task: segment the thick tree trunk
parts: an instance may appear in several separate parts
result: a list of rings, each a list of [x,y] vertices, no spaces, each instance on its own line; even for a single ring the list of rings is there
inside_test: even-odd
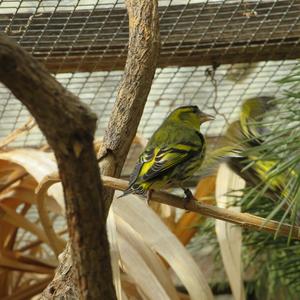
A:
[[[6,85],[12,92],[30,111],[54,152],[56,157],[61,179],[64,189],[68,227],[73,253],[73,260],[76,266],[76,273],[81,299],[116,299],[112,278],[109,250],[105,224],[106,216],[102,186],[96,156],[94,152],[93,141],[97,118],[79,99],[69,92],[56,81],[45,68],[6,36],[0,34],[0,81]],[[54,296],[56,291],[53,287],[50,292]]]
[[[159,30],[158,5],[157,0],[146,1],[132,0],[127,0],[126,4],[129,17],[129,41],[127,62],[122,80],[120,84],[117,98],[104,138],[102,146],[98,154],[98,161],[100,161],[102,175],[119,176],[120,174],[132,141],[136,133],[151,86],[155,71],[159,54],[160,45]],[[73,279],[74,271],[72,267],[72,261],[70,257],[70,249],[68,246],[61,257],[60,264],[53,281],[44,292],[44,298],[48,298],[53,288],[60,290],[60,295],[67,295],[66,299],[77,299],[78,289]],[[113,197],[114,190],[108,188],[104,190],[105,214],[107,216]]]
[[[54,279],[43,293],[43,299],[60,297],[71,299],[115,299],[105,225],[105,221],[113,196],[113,189],[103,190],[100,181],[99,171],[93,147],[93,139],[96,123],[96,116],[74,96],[66,90],[43,68],[25,52],[2,35],[0,41],[0,62],[2,67],[0,71],[0,79],[26,106],[35,118],[38,124],[54,151],[56,156],[65,193],[67,218],[73,253],[73,261],[77,265],[76,272],[72,266],[71,250],[68,246],[61,256],[61,262]],[[158,0],[144,1],[126,0],[129,17],[130,36],[127,62],[123,78],[121,82],[116,103],[98,156],[102,166],[102,173],[111,176],[119,176],[138,126],[147,98],[155,72],[159,51]],[[75,275],[78,279],[78,285],[74,279]]]

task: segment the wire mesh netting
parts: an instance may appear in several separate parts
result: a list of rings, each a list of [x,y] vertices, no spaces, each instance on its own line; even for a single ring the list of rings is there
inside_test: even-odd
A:
[[[293,57],[297,56],[295,50],[299,49],[299,19],[300,5],[299,1],[159,1],[160,7],[160,26],[162,46],[160,65],[165,67],[171,65],[206,65],[220,60],[228,63],[245,61],[249,62],[265,59]],[[50,70],[58,72],[73,71],[87,71],[122,69],[125,62],[128,37],[128,20],[123,1],[73,1],[49,1],[1,1],[1,29],[17,40],[27,50],[46,63]]]
[[[145,137],[149,137],[169,111],[179,105],[192,103],[209,113],[214,113],[213,106],[217,108],[219,113],[216,120],[205,126],[204,131],[207,136],[216,137],[223,133],[225,126],[224,114],[229,121],[237,117],[240,102],[245,98],[260,95],[280,95],[280,87],[276,81],[289,73],[298,61],[300,50],[300,1],[184,1],[170,1],[164,0],[159,2],[161,41],[162,46],[159,64],[140,126],[139,130]],[[128,21],[124,1],[101,0],[21,1],[4,0],[0,2],[0,30],[6,33],[47,66],[60,82],[89,105],[99,116],[97,137],[101,137],[107,124],[116,95],[126,58],[128,37]],[[28,111],[11,94],[5,87],[0,86],[0,139],[27,121]],[[14,142],[11,146],[40,146],[45,142],[39,130],[35,129],[28,134]],[[211,65],[218,66],[214,78],[217,84],[217,96],[213,82],[207,71]]]
[[[230,122],[238,117],[240,105],[244,99],[263,95],[280,97],[284,92],[283,87],[276,81],[290,74],[291,70],[299,63],[300,53],[300,0],[159,0],[161,45],[161,52],[154,80],[138,130],[144,137],[149,138],[169,112],[180,105],[194,104],[207,113],[216,115],[216,119],[203,125],[202,132],[206,135],[209,147],[213,147],[226,129],[226,122]],[[110,117],[126,61],[129,31],[128,20],[124,0],[0,0],[0,31],[7,34],[47,67],[65,87],[76,95],[92,109],[98,116],[97,138],[102,137]],[[16,270],[22,270],[20,263],[33,261],[33,254],[37,254],[39,271],[43,260],[53,256],[53,250],[45,242],[38,252],[35,247],[42,239],[43,235],[38,235],[26,226],[20,228],[12,234],[12,239],[4,238],[9,250],[15,250],[18,263]],[[0,84],[0,141],[16,129],[25,124],[30,116],[28,111],[11,93],[7,88]],[[31,131],[9,144],[10,147],[42,147],[46,142],[38,127],[34,127]],[[41,223],[41,212],[29,201],[30,195],[27,190],[24,203],[16,209],[17,214],[24,215],[34,225],[41,229],[46,225]],[[66,221],[63,215],[59,215],[57,207],[53,206],[49,216],[57,234],[61,233],[66,237]],[[23,167],[13,169],[10,164],[8,168],[12,187],[19,188],[14,181],[22,178],[22,187],[31,187],[30,176],[26,179]],[[123,176],[129,176],[142,146],[133,145],[123,170]],[[21,290],[33,282],[34,277],[32,269],[24,269],[31,278],[25,285],[26,276],[18,279]],[[188,184],[193,188],[200,177],[195,175]],[[21,241],[15,248],[11,247],[13,239]],[[9,283],[13,277],[10,273],[8,279],[3,279],[1,283]],[[51,258],[45,266],[56,267]],[[22,251],[28,251],[30,255],[22,259]],[[36,202],[36,190],[34,185],[32,193]],[[39,272],[35,279],[40,279],[43,273]],[[48,207],[43,207],[47,212],[51,205],[47,202]],[[10,260],[13,256],[7,250],[8,256]],[[10,198],[11,203],[18,199]],[[14,291],[18,284],[13,283]],[[194,228],[195,224],[186,227]],[[43,99],[39,99],[42,107]]]
[[[202,109],[213,114],[212,106],[215,100],[212,82],[205,74],[206,67],[182,67],[180,68],[172,68],[158,69],[155,78],[140,125],[139,130],[146,137],[150,136],[170,110],[180,105],[196,104]],[[275,81],[288,74],[297,61],[286,61],[284,62],[266,62],[245,66],[248,73],[247,78],[238,81],[230,80],[231,76],[232,66],[224,65],[217,70],[216,77],[218,84],[218,95],[216,106],[220,112],[225,114],[229,120],[237,116],[239,109],[239,104],[244,98],[260,95],[273,95],[278,93],[280,87]],[[72,92],[77,95],[95,111],[99,116],[97,134],[98,138],[103,135],[116,97],[118,84],[123,74],[119,70],[110,72],[80,73],[66,73],[57,75],[58,80]],[[1,100],[1,107],[0,122],[1,126],[0,137],[3,137],[26,122],[29,114],[26,108],[8,92],[3,86],[0,90]],[[42,134],[36,128],[26,136],[18,139],[13,145],[17,146],[40,146],[44,141]],[[206,124],[205,133],[210,136],[217,136],[223,133],[225,121],[222,115],[217,115],[216,120]]]

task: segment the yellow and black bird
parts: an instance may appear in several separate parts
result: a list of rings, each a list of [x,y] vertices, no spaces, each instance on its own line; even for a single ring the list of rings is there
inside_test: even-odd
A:
[[[188,189],[184,187],[185,181],[190,178],[201,165],[203,161],[205,154],[206,145],[204,137],[200,132],[200,125],[205,122],[215,118],[204,113],[196,106],[182,106],[171,112],[161,125],[154,133],[150,139],[145,149],[139,158],[133,172],[130,177],[128,189],[124,192],[123,196],[130,193],[146,196],[149,200],[151,190],[158,189],[158,190],[171,187],[180,187],[184,190],[187,202],[190,198],[192,193]]]
[[[261,125],[267,111],[274,108],[272,103],[273,97],[261,96],[247,99],[242,103],[239,119],[230,124],[225,135],[228,144],[232,144],[232,153],[237,154],[238,155],[229,156],[227,162],[230,168],[248,183],[254,186],[266,181],[268,176],[268,172],[276,165],[276,161],[259,159],[259,153],[245,154],[245,152],[260,146],[264,143],[263,134],[267,129]],[[277,198],[279,195],[279,186],[283,183],[275,182],[282,178],[272,178],[273,182],[269,182],[269,190],[272,189]],[[249,167],[250,162],[252,162],[251,166]],[[272,198],[274,198],[274,194],[272,194]]]
[[[225,136],[228,143],[232,146],[231,153],[236,154],[228,157],[227,162],[228,166],[237,174],[243,178],[250,186],[255,187],[260,186],[262,190],[266,184],[267,188],[263,194],[277,203],[285,199],[286,203],[282,208],[289,209],[289,205],[295,206],[289,182],[299,177],[296,169],[290,168],[281,173],[277,172],[276,176],[272,175],[276,169],[279,163],[279,159],[269,159],[264,156],[266,151],[261,146],[265,145],[264,135],[268,132],[268,128],[263,127],[263,120],[267,111],[274,109],[274,97],[255,97],[244,101],[242,105],[239,119],[230,125]],[[296,222],[300,224],[300,213],[297,212],[297,218]],[[295,205],[297,211],[298,209]]]

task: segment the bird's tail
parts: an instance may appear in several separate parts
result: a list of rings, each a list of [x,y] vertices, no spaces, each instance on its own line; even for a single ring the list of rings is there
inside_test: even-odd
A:
[[[129,186],[126,190],[124,190],[122,195],[121,195],[116,198],[121,198],[129,194],[133,194],[145,197],[147,195],[147,191],[150,189],[144,189],[142,185],[139,185],[137,188],[135,185],[131,186],[133,185]]]
[[[128,188],[122,192],[124,193],[116,198],[118,199],[121,198],[131,193],[132,193],[132,191],[131,187],[129,188]]]

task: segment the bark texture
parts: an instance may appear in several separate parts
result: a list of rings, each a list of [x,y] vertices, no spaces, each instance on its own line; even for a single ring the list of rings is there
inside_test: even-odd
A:
[[[102,145],[98,153],[98,161],[100,161],[102,175],[119,176],[123,166],[131,144],[135,136],[151,86],[155,71],[159,54],[160,43],[159,30],[158,4],[157,0],[144,1],[134,0],[127,0],[126,4],[129,17],[129,42],[127,59],[123,77],[120,83],[118,94],[106,132],[103,141]],[[47,289],[43,295],[50,294],[52,286],[58,287],[61,295],[68,294],[67,299],[77,299],[78,289],[73,280],[74,272],[70,255],[70,249],[68,246],[61,256],[60,265],[55,276],[55,280]],[[106,188],[103,192],[105,204],[104,205],[105,216],[107,216],[113,197],[114,189]],[[106,300],[110,298],[98,298]]]
[[[125,0],[129,18],[129,42],[127,59],[123,77],[120,84],[117,97],[108,126],[105,132],[102,146],[99,151],[98,155],[103,175],[119,177],[131,144],[136,134],[139,123],[151,88],[151,84],[154,76],[159,54],[160,42],[159,31],[158,5],[157,0],[146,1],[134,0]],[[107,214],[113,197],[113,190],[108,188],[104,190],[105,207]]]
[[[76,273],[81,299],[116,299],[115,293],[112,281],[112,272],[110,264],[110,258],[105,223],[105,214],[103,194],[99,170],[93,146],[93,140],[97,119],[94,113],[52,77],[47,70],[14,42],[10,40],[4,35],[0,35],[0,81],[8,87],[12,92],[30,111],[54,152],[56,157],[61,179],[64,189],[68,227],[73,253],[73,260],[76,265]],[[55,297],[55,288],[53,287],[50,294]]]

